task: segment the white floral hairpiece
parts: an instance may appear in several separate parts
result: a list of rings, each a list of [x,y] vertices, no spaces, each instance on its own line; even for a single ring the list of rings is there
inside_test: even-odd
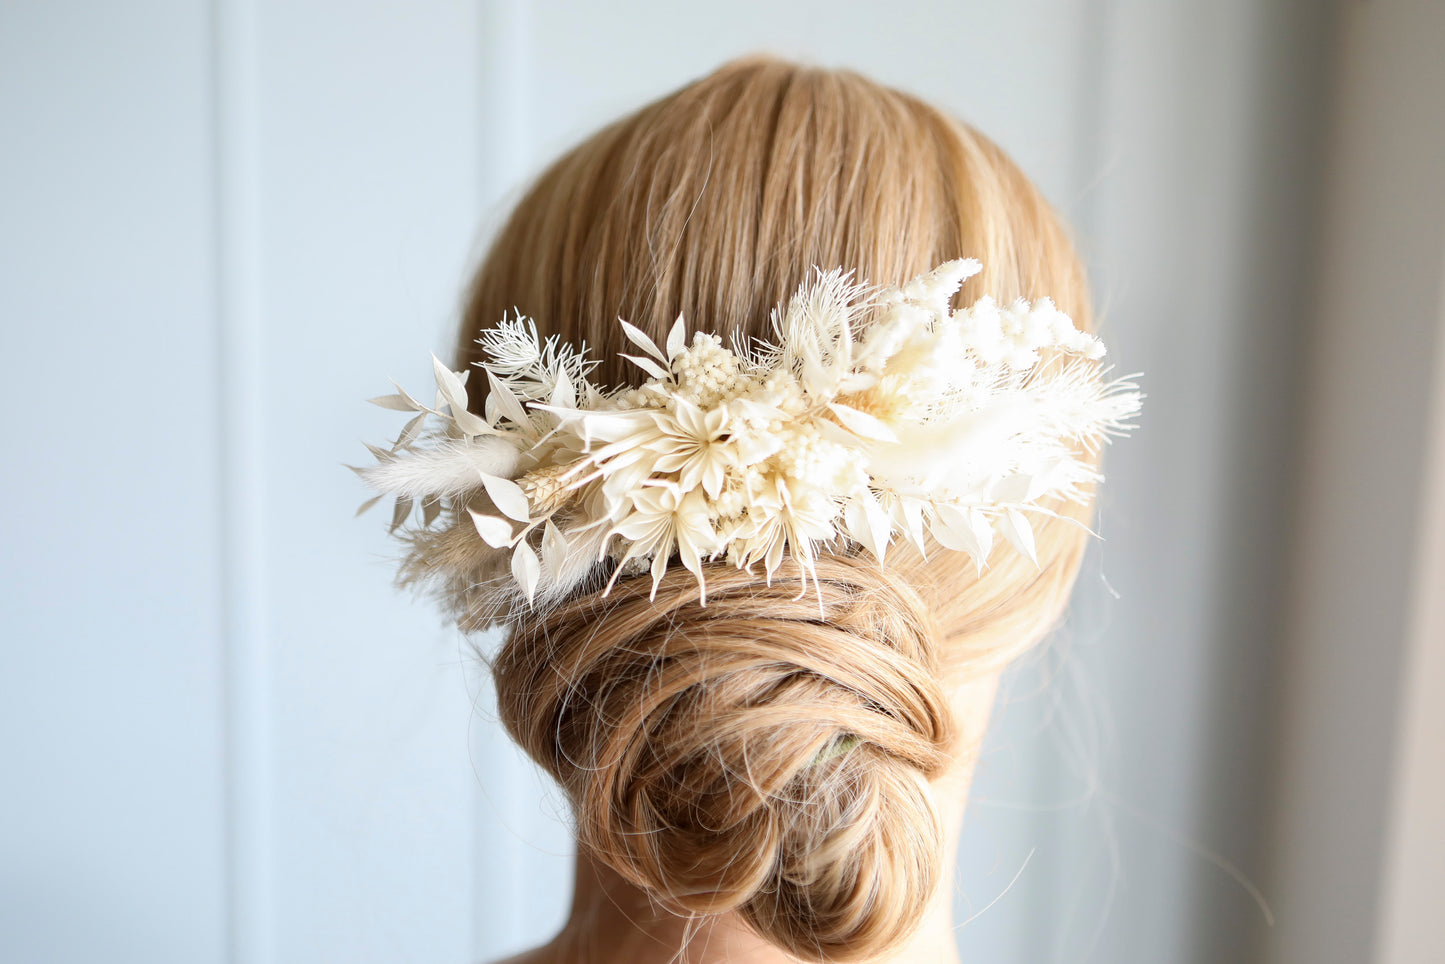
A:
[[[998,532],[1037,564],[1029,513],[1051,514],[1043,499],[1083,500],[1099,473],[1076,454],[1129,429],[1143,397],[1130,380],[1104,381],[1104,346],[1046,299],[1002,306],[987,296],[964,310],[950,311],[951,296],[981,265],[973,259],[951,261],[901,287],[869,288],[840,271],[816,272],[788,303],[772,312],[773,342],[727,348],[717,334],[688,333],[680,316],[661,347],[626,320],[621,327],[640,353],[626,356],[649,377],[640,387],[603,391],[586,380],[595,364],[581,348],[538,337],[535,324],[519,315],[481,334],[488,391],[483,416],[468,411],[467,372],[453,372],[434,357],[437,398],[429,407],[403,391],[371,400],[383,407],[416,413],[390,449],[369,446],[378,463],[358,471],[373,488],[396,497],[392,530],[404,527],[419,505],[421,526],[402,530],[412,540],[411,573],[467,590],[491,589],[482,619],[502,618],[520,606],[553,603],[610,566],[608,589],[620,574],[651,570],[654,593],[672,556],[695,575],[705,604],[704,560],[721,557],[749,571],[760,562],[770,580],[787,554],[801,566],[804,589],[822,547],[856,543],[882,561],[895,538],[925,551],[925,537],[970,555],[982,572]],[[438,517],[452,527],[450,540],[434,539]]]

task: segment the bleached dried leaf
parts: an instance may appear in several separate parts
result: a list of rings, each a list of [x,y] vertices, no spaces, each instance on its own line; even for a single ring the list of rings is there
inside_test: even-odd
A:
[[[898,442],[897,436],[891,428],[883,422],[870,414],[840,403],[830,403],[828,407],[838,418],[841,423],[851,431],[864,438],[886,442]]]
[[[411,498],[403,496],[397,498],[394,507],[390,530],[394,532],[398,528],[405,524],[413,508],[413,502]]]
[[[393,451],[406,447],[416,440],[424,428],[428,413],[424,412],[411,419],[405,424],[393,447]]]
[[[470,437],[495,434],[495,429],[487,421],[465,409],[457,410],[453,408],[452,417],[454,422],[463,433]]]
[[[620,324],[629,340],[665,365],[670,359],[659,349],[650,337],[635,326],[625,320],[619,319]]]
[[[669,377],[669,372],[662,366],[648,358],[626,354],[622,354],[621,356],[637,365],[654,378],[665,379]]]
[[[368,399],[370,403],[386,409],[405,412],[418,410],[411,400],[398,394],[379,396]]]
[[[991,553],[994,542],[994,529],[989,517],[981,510],[976,507],[971,507],[968,511],[968,518],[976,541],[980,547],[981,557],[985,562]]]
[[[398,383],[394,379],[390,382],[396,390],[396,394],[406,401],[413,411],[425,411],[426,407],[419,402]]]
[[[669,331],[666,341],[666,349],[667,359],[669,363],[686,349],[686,334],[684,316],[680,313]]]
[[[530,420],[520,400],[510,388],[492,372],[487,371],[490,389],[488,403],[494,403],[499,414],[519,426],[530,426]]]
[[[544,526],[544,532],[541,545],[541,556],[544,567],[555,576],[565,566],[568,550],[568,544],[567,540],[555,523],[549,519]]]
[[[510,543],[513,536],[512,524],[506,520],[495,516],[486,515],[469,509],[468,511],[473,521],[475,529],[486,544],[494,548],[506,548]]]
[[[997,502],[1012,503],[1019,503],[1028,501],[1032,482],[1031,476],[1020,473],[1014,473],[997,482],[993,490],[993,497]]]
[[[811,427],[818,433],[819,437],[831,442],[847,447],[856,446],[859,436],[843,425],[828,419],[820,419],[813,422]]]
[[[926,541],[924,537],[924,505],[920,500],[909,498],[902,500],[902,508],[910,539],[919,550],[926,553]]]
[[[514,578],[521,587],[529,603],[533,601],[540,575],[540,563],[536,554],[524,540],[518,543],[512,554],[511,569]]]
[[[423,501],[422,505],[423,521],[423,527],[430,527],[436,520],[439,516],[442,510],[442,503],[440,499],[436,498],[431,498]]]
[[[870,491],[863,500],[868,527],[870,531],[875,554],[881,564],[884,560],[885,554],[891,539],[892,521]]]
[[[1035,540],[1032,525],[1025,515],[1017,509],[1010,508],[1005,510],[999,521],[999,529],[1015,548],[1037,566],[1039,564],[1036,552]]]
[[[849,501],[845,508],[846,520],[850,536],[874,555],[881,564],[884,560],[891,536],[892,523],[887,514],[871,493],[866,493]]]
[[[468,404],[468,395],[461,377],[446,367],[434,354],[432,357],[434,373],[439,393],[451,409],[454,419],[458,412],[466,412]]]
[[[981,540],[968,510],[950,503],[941,503],[935,506],[935,522],[931,530],[935,539],[946,548],[965,552],[973,558],[979,571],[985,566],[991,545]]]
[[[530,510],[527,498],[521,487],[512,480],[482,472],[480,475],[487,494],[502,513],[512,519],[525,523],[530,520]]]
[[[548,399],[551,407],[569,409],[576,407],[576,396],[572,382],[565,371],[559,371],[555,383]]]
[[[387,496],[383,493],[369,499],[362,503],[355,513],[355,517],[359,517]]]

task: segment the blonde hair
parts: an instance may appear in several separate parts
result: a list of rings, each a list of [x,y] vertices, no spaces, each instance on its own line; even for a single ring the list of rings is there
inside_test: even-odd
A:
[[[582,847],[680,913],[738,912],[762,935],[800,958],[844,960],[883,956],[911,936],[940,879],[943,831],[929,784],[958,752],[947,696],[951,682],[998,667],[1032,644],[1058,619],[1077,574],[1087,535],[1065,519],[1047,519],[1035,527],[1039,568],[1013,551],[997,550],[981,577],[952,553],[891,552],[886,569],[840,550],[818,563],[819,594],[800,598],[788,574],[770,584],[723,561],[710,565],[707,606],[699,605],[690,575],[671,571],[652,602],[650,578],[628,580],[517,622],[493,663],[501,716],[512,736],[569,792]],[[957,301],[1051,297],[1083,328],[1092,322],[1084,271],[1058,217],[1016,166],[989,140],[918,99],[849,73],[752,58],[731,64],[605,128],[555,162],[520,201],[471,284],[459,346],[461,364],[478,361],[477,333],[516,307],[545,332],[592,346],[601,384],[625,384],[619,316],[659,339],[680,313],[696,328],[744,337],[765,335],[769,310],[798,286],[812,266],[846,268],[874,284],[900,283],[952,257],[978,257],[985,270],[966,283]],[[1053,504],[1062,515],[1087,521],[1087,508]]]

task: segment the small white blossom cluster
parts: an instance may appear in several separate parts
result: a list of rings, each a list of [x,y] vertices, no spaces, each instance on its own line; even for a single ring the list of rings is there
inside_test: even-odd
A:
[[[385,407],[416,413],[391,449],[371,448],[379,462],[360,472],[372,486],[397,498],[392,530],[405,525],[419,505],[422,531],[444,515],[455,523],[469,519],[480,555],[508,574],[514,592],[496,615],[517,604],[559,599],[603,567],[618,575],[650,570],[655,588],[673,557],[694,574],[705,602],[704,560],[723,558],[743,569],[761,565],[770,579],[788,555],[809,575],[822,547],[862,546],[881,561],[896,539],[924,549],[926,540],[970,554],[981,571],[999,534],[1034,559],[1030,512],[1048,514],[1044,499],[1079,499],[1098,473],[1075,454],[1127,429],[1143,398],[1130,381],[1104,382],[1103,345],[1046,300],[999,305],[988,297],[958,312],[949,303],[963,281],[981,269],[977,261],[958,259],[899,287],[869,289],[840,272],[819,272],[773,315],[774,341],[746,351],[706,332],[688,337],[680,317],[661,347],[635,326],[620,322],[639,354],[626,356],[648,376],[640,386],[607,392],[589,384],[587,350],[539,338],[534,324],[520,317],[504,320],[481,337],[488,390],[483,416],[468,411],[467,372],[452,372],[434,358],[437,400],[427,407],[403,391],[372,400]]]

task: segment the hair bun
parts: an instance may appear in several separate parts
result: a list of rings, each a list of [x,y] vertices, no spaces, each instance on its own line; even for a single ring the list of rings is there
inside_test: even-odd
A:
[[[690,573],[669,573],[651,601],[649,579],[620,581],[606,598],[594,593],[517,626],[494,665],[503,720],[517,741],[565,786],[575,801],[581,845],[678,912],[708,914],[738,911],[764,936],[801,958],[843,960],[880,955],[907,938],[917,926],[938,882],[942,864],[942,829],[927,781],[947,765],[952,720],[940,680],[934,628],[917,593],[874,563],[824,555],[817,563],[818,587],[799,598],[796,581],[785,577],[769,585],[724,563],[708,571],[708,603],[700,607]]]

